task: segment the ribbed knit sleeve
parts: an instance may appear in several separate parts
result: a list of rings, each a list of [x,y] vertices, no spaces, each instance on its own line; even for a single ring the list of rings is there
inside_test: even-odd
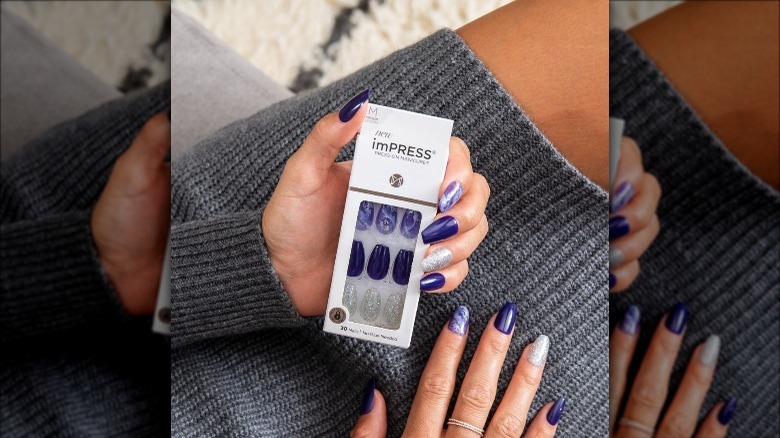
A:
[[[190,222],[172,227],[171,235],[171,268],[172,346],[181,346],[201,339],[236,334],[273,327],[291,327],[303,325],[304,321],[295,310],[275,273],[265,247],[260,224],[261,213],[239,213],[228,216]]]
[[[123,319],[125,315],[112,289],[103,273],[92,241],[89,224],[89,214],[85,212],[73,212],[32,221],[23,221],[2,226],[2,246],[0,253],[4,266],[0,273],[2,288],[0,294],[0,338],[5,342],[71,328],[87,323],[106,324]]]

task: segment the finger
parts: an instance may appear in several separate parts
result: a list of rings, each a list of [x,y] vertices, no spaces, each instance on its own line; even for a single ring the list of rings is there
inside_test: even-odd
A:
[[[628,401],[622,418],[645,427],[641,429],[623,422],[618,424],[617,436],[651,436],[645,429],[654,429],[662,407],[666,399],[670,375],[678,353],[688,313],[686,304],[678,303],[672,312],[664,317],[655,332],[630,391]]]
[[[626,137],[622,137],[621,144],[620,159],[618,165],[615,180],[610,195],[610,212],[618,211],[624,205],[630,201],[634,195],[637,184],[644,172],[640,149],[633,139]]]
[[[148,169],[157,169],[163,163],[170,152],[171,142],[171,125],[167,113],[161,113],[152,117],[145,123],[125,154],[127,160],[131,162],[133,167],[142,166]]]
[[[634,260],[623,265],[613,271],[610,271],[609,276],[610,288],[610,292],[622,292],[630,286],[639,274],[640,270],[640,265],[638,260]]]
[[[365,394],[361,404],[361,413],[356,424],[350,433],[350,437],[355,438],[382,438],[386,436],[387,429],[386,408],[385,402],[381,393],[375,389],[375,379],[372,378],[367,386]]]
[[[632,305],[627,308],[621,321],[617,324],[610,337],[609,358],[609,405],[610,431],[613,430],[625,389],[627,377],[637,343],[640,326],[641,313],[637,306]]]
[[[469,322],[469,310],[464,306],[458,306],[438,338],[421,377],[415,397],[406,423],[406,434],[413,436],[440,436],[446,414],[454,389],[457,370],[466,344]]]
[[[462,195],[470,189],[474,174],[470,159],[470,152],[465,142],[458,137],[452,136],[449,143],[449,154],[443,182],[440,188],[438,205],[441,212],[445,212],[458,202]]]
[[[537,413],[534,419],[531,423],[525,436],[529,438],[549,438],[554,436],[557,429],[557,425],[562,417],[563,411],[565,407],[565,398],[559,398],[556,402],[547,404],[541,409]]]
[[[657,215],[653,215],[651,221],[647,226],[636,232],[609,242],[609,265],[610,269],[616,269],[625,264],[638,259],[650,246],[657,236],[660,230],[660,225]]]
[[[467,259],[471,254],[485,238],[489,229],[487,219],[484,214],[478,225],[474,228],[458,235],[444,242],[432,245],[428,249],[425,257],[421,263],[424,272],[432,272],[443,268],[449,265],[458,263]]]
[[[695,436],[703,438],[720,438],[726,436],[728,429],[728,425],[732,418],[736,410],[737,403],[737,399],[732,397],[725,402],[719,402],[712,408],[701,424]]]
[[[609,220],[609,240],[612,241],[628,234],[642,229],[649,225],[652,219],[656,215],[656,211],[661,194],[661,187],[657,180],[653,175],[647,173],[642,176],[638,184],[637,192],[629,203],[621,208],[619,212],[612,215]]]
[[[516,367],[512,378],[497,409],[488,426],[486,436],[491,437],[519,437],[525,427],[528,411],[535,396],[541,379],[549,348],[550,342],[548,336],[540,335],[533,344],[528,345],[524,350]]]
[[[452,415],[452,419],[462,421],[479,428],[484,428],[487,417],[494,400],[499,376],[513,332],[517,313],[517,306],[513,303],[506,303],[498,314],[492,317],[485,330],[462,383]],[[465,428],[457,426],[449,426],[446,433],[447,437],[472,436],[473,432]]]
[[[314,171],[321,175],[331,167],[342,148],[354,138],[360,129],[367,110],[367,104],[370,94],[370,89],[366,89],[348,101],[340,112],[328,114],[317,122],[312,130],[299,149],[291,158],[296,169],[308,171]]]
[[[658,436],[692,436],[695,430],[702,404],[709,389],[714,373],[720,346],[720,338],[716,335],[711,335],[706,342],[696,348],[672,402],[666,412],[657,431]]]
[[[464,232],[475,228],[479,223],[484,215],[486,205],[490,195],[490,189],[485,178],[479,174],[474,174],[472,185],[469,190],[465,192],[460,201],[444,214],[440,213],[433,222],[424,229],[421,234],[422,239],[425,244],[435,243],[452,237],[460,232]]]
[[[446,267],[437,272],[430,273],[421,278],[420,283],[420,289],[425,292],[432,293],[445,293],[454,290],[465,278],[468,274],[468,261],[464,260],[460,262]]]

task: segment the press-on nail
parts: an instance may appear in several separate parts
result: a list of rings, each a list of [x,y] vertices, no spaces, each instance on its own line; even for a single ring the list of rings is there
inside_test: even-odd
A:
[[[453,181],[446,187],[439,201],[439,208],[440,212],[445,212],[451,208],[462,197],[463,193],[463,189],[462,184],[458,181]]]
[[[410,274],[414,255],[411,251],[405,250],[400,250],[397,255],[394,261],[392,277],[395,283],[400,285],[404,285],[408,284]]]
[[[609,248],[609,267],[612,268],[619,266],[622,262],[624,258],[623,252],[617,248]]]
[[[628,181],[624,181],[617,186],[613,192],[610,197],[610,211],[615,212],[619,210],[629,202],[633,196],[634,192],[633,185]]]
[[[719,423],[723,425],[727,425],[731,420],[736,410],[737,404],[737,398],[731,397],[726,403],[720,410],[717,417]]]
[[[688,310],[686,304],[679,302],[675,306],[672,312],[668,316],[665,324],[668,330],[676,334],[681,334],[686,324],[688,315]]]
[[[616,278],[610,271],[609,276],[609,288],[611,289],[615,286],[616,282]]]
[[[358,217],[357,216],[356,228],[359,230],[366,230],[370,227],[373,222],[374,212],[374,203],[367,201],[362,201],[359,206]]]
[[[372,411],[374,404],[374,393],[376,386],[376,379],[372,377],[367,384],[365,388],[363,397],[361,402],[360,415],[364,415],[369,413]]]
[[[363,245],[361,241],[353,240],[349,261],[347,275],[351,277],[354,277],[358,276],[362,273],[365,261],[365,256],[364,249]]]
[[[357,293],[355,285],[348,282],[345,286],[345,290],[342,299],[342,304],[349,310],[350,314],[354,314],[357,308]]]
[[[442,274],[438,273],[431,273],[421,278],[420,283],[420,289],[423,291],[434,291],[440,289],[444,286],[446,278]]]
[[[641,317],[640,309],[635,305],[630,305],[627,309],[622,320],[619,325],[620,330],[629,335],[634,336],[638,333]]]
[[[527,357],[528,361],[533,365],[537,367],[543,367],[545,363],[548,354],[550,343],[549,338],[545,335],[539,335],[536,339],[532,345],[531,349]]]
[[[554,404],[548,412],[547,416],[547,420],[550,425],[555,426],[560,421],[565,405],[565,398],[559,398]]]
[[[386,326],[389,328],[395,329],[399,327],[403,308],[403,302],[400,293],[394,293],[389,296],[384,308],[384,318]]]
[[[381,297],[377,289],[373,288],[369,288],[367,291],[361,304],[361,316],[367,321],[371,322],[376,320],[380,313],[381,301]]]
[[[451,216],[443,216],[432,223],[421,232],[423,243],[427,244],[443,240],[457,234],[458,230],[458,224],[456,219]]]
[[[367,87],[367,89],[361,92],[349,100],[342,108],[339,112],[339,119],[345,123],[351,120],[358,111],[362,105],[366,103],[370,97],[370,93],[371,89]]]
[[[448,324],[448,329],[452,332],[462,336],[465,335],[468,328],[469,322],[469,311],[467,307],[460,305],[455,309],[451,318]]]
[[[511,302],[507,302],[502,308],[499,312],[495,319],[494,325],[496,329],[507,335],[511,333],[515,324],[516,317],[517,313],[517,306]]]
[[[391,234],[395,229],[397,221],[397,207],[388,205],[382,205],[378,210],[376,218],[376,229],[383,234]]]
[[[366,271],[369,276],[370,277],[375,280],[381,280],[387,275],[390,263],[390,252],[388,247],[383,245],[376,245],[373,249],[369,259]]]
[[[413,210],[407,210],[404,214],[402,218],[401,223],[399,227],[400,232],[404,237],[409,238],[416,238],[419,231],[421,220],[421,213]]]
[[[446,267],[452,261],[453,253],[447,248],[438,248],[423,259],[421,264],[424,272],[434,271]]]
[[[628,221],[622,216],[616,216],[609,219],[608,223],[609,231],[609,240],[613,240],[628,234],[630,230]]]
[[[710,335],[700,350],[699,359],[703,364],[711,367],[716,365],[719,353],[721,342],[719,336],[715,335]]]

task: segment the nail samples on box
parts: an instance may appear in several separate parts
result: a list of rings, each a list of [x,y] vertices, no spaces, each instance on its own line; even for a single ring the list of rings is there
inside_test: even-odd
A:
[[[349,312],[349,321],[382,328],[395,329],[399,328],[414,257],[414,252],[420,227],[421,213],[417,211],[363,200],[359,206],[347,272],[347,277],[341,303]]]

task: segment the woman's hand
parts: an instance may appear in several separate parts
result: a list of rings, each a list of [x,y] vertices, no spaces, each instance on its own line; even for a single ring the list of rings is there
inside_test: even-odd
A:
[[[640,314],[637,306],[629,306],[623,319],[614,330],[610,342],[610,428],[613,437],[689,437],[694,435],[704,437],[724,437],[736,408],[736,399],[732,398],[725,402],[717,403],[696,430],[700,410],[715,372],[720,345],[720,337],[713,335],[695,349],[686,371],[672,401],[656,430],[656,425],[666,400],[670,376],[683,338],[688,312],[686,305],[679,302],[670,314],[666,315],[658,326],[631,387],[621,419],[615,422],[626,387],[626,380],[638,338]]]
[[[171,177],[170,164],[165,160],[170,150],[170,121],[167,114],[158,114],[147,121],[129,148],[117,159],[108,181],[91,214],[91,226],[94,242],[104,269],[126,311],[133,315],[149,314],[153,312],[159,285],[170,220],[170,193]]]
[[[317,123],[298,151],[287,162],[279,182],[263,214],[261,226],[270,257],[277,274],[297,311],[304,316],[322,315],[325,310],[335,259],[352,162],[334,162],[341,148],[353,139],[359,130],[366,113],[369,89],[349,100],[339,113],[328,114]],[[451,216],[454,220],[440,217],[422,232],[422,238],[426,243],[441,242],[433,246],[429,252],[441,250],[423,261],[426,271],[438,271],[423,277],[420,287],[424,290],[451,291],[464,279],[468,271],[466,259],[482,240],[487,232],[487,222],[483,214],[489,194],[486,179],[472,171],[467,147],[463,141],[453,137],[450,142],[450,154],[444,181],[441,190],[443,216]]]
[[[512,337],[517,308],[513,303],[507,303],[488,323],[459,391],[452,415],[448,420],[446,416],[455,387],[457,369],[466,344],[468,331],[468,308],[459,306],[437,340],[422,376],[406,424],[404,436],[447,437],[476,437],[484,427],[486,437],[518,437],[524,431],[529,408],[539,386],[549,347],[549,339],[542,335],[524,349],[505,394],[491,420],[486,424],[496,394],[499,375]],[[361,415],[350,436],[356,437],[383,437],[387,426],[384,400],[371,380],[361,407]],[[562,414],[565,402],[562,398],[554,403],[549,403],[540,409],[528,429],[527,436],[552,437]]]
[[[659,233],[659,222],[656,211],[661,195],[661,187],[654,176],[644,171],[640,149],[631,138],[622,137],[620,158],[610,202],[609,237],[610,242],[609,257],[609,283],[611,291],[620,292],[628,288],[638,275],[640,270],[638,258],[644,253]]]

